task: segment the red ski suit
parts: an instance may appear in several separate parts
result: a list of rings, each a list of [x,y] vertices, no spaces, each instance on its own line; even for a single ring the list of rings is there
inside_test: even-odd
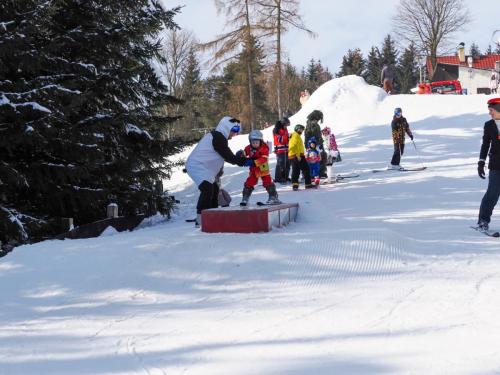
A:
[[[250,145],[246,146],[244,150],[244,155],[250,159],[254,160],[255,166],[250,167],[249,176],[245,182],[244,186],[249,188],[253,188],[258,182],[259,176],[262,180],[263,186],[266,187],[273,184],[273,181],[270,175],[269,165],[268,161],[269,155],[269,148],[265,142],[261,142],[260,148],[255,149]]]

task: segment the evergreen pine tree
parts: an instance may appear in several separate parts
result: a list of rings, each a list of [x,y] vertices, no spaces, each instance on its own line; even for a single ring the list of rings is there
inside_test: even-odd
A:
[[[366,62],[359,48],[352,50],[349,49],[346,55],[344,55],[340,70],[336,76],[340,77],[348,75],[357,75],[365,78],[366,71],[365,70]]]
[[[487,50],[485,52],[486,55],[490,55],[494,53],[493,52],[491,44],[489,44]]]
[[[372,46],[369,53],[367,58],[366,73],[366,79],[367,83],[373,85],[380,86],[380,78],[382,66],[381,63],[381,57],[380,52],[378,48],[374,46]]]
[[[171,165],[165,162],[166,156],[177,151],[180,145],[162,141],[159,137],[162,126],[177,119],[160,114],[160,106],[177,101],[168,94],[152,67],[152,59],[160,59],[158,36],[163,27],[176,27],[172,19],[177,10],[165,11],[157,1],[141,0],[61,0],[53,2],[40,1],[10,0],[4,6],[15,10],[12,14],[27,14],[19,12],[19,4],[26,6],[27,13],[34,18],[33,44],[26,49],[37,55],[34,61],[29,60],[30,69],[22,69],[17,58],[19,49],[2,50],[1,60],[0,82],[9,84],[1,86],[0,123],[6,127],[0,146],[3,164],[7,161],[25,183],[25,189],[19,189],[17,193],[3,192],[2,197],[9,205],[24,214],[18,217],[21,227],[27,215],[49,223],[57,217],[73,217],[77,225],[105,217],[105,207],[112,200],[118,203],[122,214],[129,215],[145,211],[145,206],[156,207],[166,214],[169,208],[162,205],[161,192],[154,185],[168,175]],[[46,227],[41,234],[24,228],[25,234],[23,241],[39,239],[48,233]],[[24,32],[28,27],[25,21],[13,25],[13,33]],[[19,91],[25,94],[19,95],[5,94]],[[22,113],[29,108],[29,117]]]
[[[398,56],[398,52],[395,46],[395,42],[394,42],[389,33],[384,39],[381,51],[381,65],[391,65],[395,67],[397,62]]]
[[[205,99],[204,98],[203,85],[200,67],[196,52],[193,47],[189,53],[185,71],[183,72],[182,77],[181,93],[184,104],[181,111],[183,118],[178,123],[174,123],[174,126],[182,130],[177,133],[187,140],[197,140],[200,134],[192,131],[195,129],[205,128],[202,118],[203,116]]]
[[[400,92],[404,94],[410,93],[412,88],[416,87],[419,79],[419,70],[417,60],[416,50],[413,42],[409,47],[405,49],[398,62],[397,71],[397,80],[399,84]]]
[[[248,62],[251,62],[252,75],[254,82],[253,88],[254,92],[254,110],[257,127],[261,127],[263,123],[267,122],[272,116],[266,104],[265,83],[263,64],[264,56],[262,46],[255,38],[251,38],[251,46],[245,46],[239,56],[237,60],[227,65],[224,70],[224,79],[228,87],[230,97],[226,102],[226,113],[230,113],[237,117],[241,120],[244,131],[250,131],[251,108],[249,99]]]
[[[481,52],[478,45],[474,42],[471,45],[469,52],[470,53],[468,54],[474,58],[476,58],[481,56]]]

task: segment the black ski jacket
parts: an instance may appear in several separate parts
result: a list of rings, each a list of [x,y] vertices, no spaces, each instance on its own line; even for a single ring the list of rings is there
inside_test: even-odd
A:
[[[494,119],[486,122],[484,126],[484,130],[483,134],[482,143],[480,151],[480,160],[485,161],[487,156],[489,156],[489,161],[488,168],[494,170],[500,170],[500,138],[499,129]]]

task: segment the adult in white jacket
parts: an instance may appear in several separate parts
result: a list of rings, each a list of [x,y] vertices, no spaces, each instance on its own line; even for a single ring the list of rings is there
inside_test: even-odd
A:
[[[201,224],[201,211],[210,208],[214,208],[218,206],[218,200],[219,186],[215,181],[217,175],[223,166],[225,162],[238,165],[242,167],[247,159],[242,156],[235,156],[228,145],[228,140],[239,133],[241,126],[238,120],[228,116],[224,116],[214,130],[204,136],[188,157],[186,161],[186,170],[188,174],[198,187],[200,194],[197,205],[197,225]]]

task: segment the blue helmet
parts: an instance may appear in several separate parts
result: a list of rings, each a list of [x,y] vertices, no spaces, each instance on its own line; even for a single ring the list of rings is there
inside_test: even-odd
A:
[[[316,146],[317,145],[317,141],[315,137],[313,136],[312,136],[308,139],[307,143],[307,147],[310,148],[312,143]]]

